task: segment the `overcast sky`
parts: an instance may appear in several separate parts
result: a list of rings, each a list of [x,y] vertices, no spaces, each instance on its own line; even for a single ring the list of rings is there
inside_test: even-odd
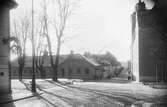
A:
[[[130,16],[133,11],[134,11],[134,7],[136,0],[81,0],[74,13],[76,13],[70,17],[70,22],[73,26],[74,35],[75,35],[72,40],[66,42],[62,47],[61,53],[64,54],[68,54],[72,49],[75,53],[79,53],[83,54],[85,51],[93,53],[102,54],[108,51],[112,53],[116,56],[119,61],[125,61],[129,59],[130,59],[130,55],[131,33],[131,27]],[[26,8],[30,8],[31,6],[30,0],[17,0],[19,7],[11,11],[11,17],[19,17],[18,11],[22,11]],[[35,5],[39,4],[36,3]]]

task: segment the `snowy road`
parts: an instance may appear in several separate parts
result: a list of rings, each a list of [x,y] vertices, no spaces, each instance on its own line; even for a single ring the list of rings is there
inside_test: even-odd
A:
[[[43,93],[43,94],[30,98],[14,102],[14,103],[11,107],[132,107],[132,105],[148,105],[145,107],[149,107],[150,104],[155,103],[160,103],[165,101],[165,99],[163,99],[163,95],[166,95],[167,91],[164,89],[155,89],[139,84],[131,83],[121,84],[115,83],[95,82],[76,82],[73,84],[69,84],[65,85],[59,84],[50,80],[38,80],[37,83],[37,87],[39,91]],[[25,81],[25,85],[29,86],[29,80]],[[12,86],[16,88],[15,84]],[[163,107],[167,107],[165,106],[160,106]],[[6,107],[10,107],[8,106],[6,105]]]

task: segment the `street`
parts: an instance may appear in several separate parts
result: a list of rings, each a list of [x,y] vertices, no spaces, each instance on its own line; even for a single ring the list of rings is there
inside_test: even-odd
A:
[[[16,101],[14,103],[10,103],[2,104],[0,106],[9,107],[21,107],[139,107],[144,105],[147,107],[149,107],[149,105],[157,104],[162,105],[159,107],[164,107],[166,106],[162,103],[166,101],[165,100],[164,96],[167,92],[166,89],[154,89],[148,86],[143,85],[138,83],[116,83],[94,82],[75,82],[72,84],[64,82],[57,83],[50,80],[37,80],[37,91],[42,94],[40,94],[33,97],[28,98]],[[20,82],[16,80],[12,80],[12,89],[14,90],[13,95],[15,92],[15,97],[18,94],[30,93],[31,92],[25,92],[29,90],[30,90],[30,80],[24,80],[22,84],[26,85],[25,86],[23,90],[23,86],[19,87],[17,83]],[[14,84],[17,84],[17,89],[16,87]],[[20,92],[23,91],[23,93]],[[26,90],[25,89],[26,86]]]

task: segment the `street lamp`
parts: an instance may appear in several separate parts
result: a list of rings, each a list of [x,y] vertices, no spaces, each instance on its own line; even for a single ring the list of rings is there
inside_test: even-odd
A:
[[[34,5],[33,7],[34,3],[33,5],[33,0],[32,1],[32,90],[30,90],[34,93],[36,93],[36,89],[35,76],[35,53],[34,40]]]

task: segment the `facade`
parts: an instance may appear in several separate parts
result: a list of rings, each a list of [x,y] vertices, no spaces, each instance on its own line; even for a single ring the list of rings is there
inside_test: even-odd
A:
[[[123,78],[127,78],[127,80],[129,76],[131,76],[130,72],[131,74],[130,67],[130,62],[128,60],[127,62],[123,62],[121,63],[121,67],[123,67],[122,71],[121,72],[118,76],[118,77]]]
[[[132,56],[132,71],[136,81],[145,82],[166,82],[167,80],[167,37],[166,33],[167,29],[167,19],[165,11],[166,10],[166,6],[165,2],[163,3],[162,1],[154,0],[155,4],[153,8],[149,10],[146,9],[145,4],[146,3],[139,1],[139,3],[137,3],[135,12],[132,15],[132,48],[131,46],[132,52],[131,50]]]
[[[62,78],[77,79],[82,79],[86,80],[91,79],[100,79],[102,76],[103,71],[98,63],[95,62],[79,54],[72,54],[68,55],[61,55],[60,60],[58,72],[58,78]],[[31,57],[26,57],[25,66],[23,73],[23,78],[25,78],[30,79],[32,76],[32,64]],[[52,68],[50,67],[49,56],[46,56],[44,63],[44,70],[43,70],[45,73],[45,78],[52,78]],[[12,78],[14,79],[18,78],[18,66],[16,60],[12,62]],[[40,70],[39,72],[37,69],[36,76],[37,78],[41,78]]]
[[[68,58],[59,65],[59,73],[58,73],[60,77],[65,78],[82,79],[87,80],[94,79],[98,79],[102,78],[102,74],[103,74],[102,70],[100,66],[101,65],[97,63],[79,54],[70,54]]]
[[[10,34],[10,28],[9,30],[10,26],[9,19],[10,19],[9,14],[10,9],[14,8],[16,5],[16,3],[14,1],[10,0],[1,0],[0,3],[0,51],[1,49],[0,56],[0,94],[3,93],[3,94],[6,93],[10,93],[11,89],[10,74],[10,68],[9,64],[10,54],[10,46],[9,42]]]
[[[43,71],[44,75],[43,77],[41,76],[41,72],[37,69],[36,70],[36,78],[48,78],[52,78],[52,69],[50,63],[50,58],[49,56],[45,56],[44,58]],[[24,79],[28,79],[32,78],[32,57],[30,56],[26,56],[25,61],[25,66],[23,72],[23,77]],[[18,77],[19,66],[17,60],[18,59],[16,59],[12,61],[11,64],[11,75],[12,79],[17,79]],[[67,57],[67,55],[61,55],[60,60],[59,58],[60,62],[60,63],[66,59]],[[55,58],[55,56],[52,57]]]
[[[109,63],[111,62],[105,61],[104,60],[102,64],[101,62],[101,65],[103,69],[103,78],[106,78],[110,75],[112,75],[113,77],[114,73],[114,72],[118,66],[114,66]]]

